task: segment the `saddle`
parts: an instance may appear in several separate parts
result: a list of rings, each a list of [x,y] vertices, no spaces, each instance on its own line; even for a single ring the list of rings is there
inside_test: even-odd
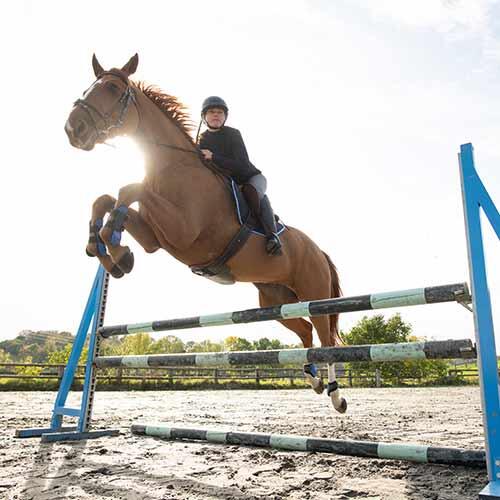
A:
[[[240,188],[233,179],[229,178],[226,181],[226,186],[230,192],[240,226],[239,230],[226,247],[221,255],[208,264],[189,266],[193,273],[207,278],[221,284],[234,284],[235,280],[226,264],[229,259],[233,256],[241,249],[252,234],[255,234],[261,237],[265,237],[264,229],[258,219],[252,214],[248,204]],[[285,224],[275,215],[277,227],[277,235],[281,234],[286,228]]]

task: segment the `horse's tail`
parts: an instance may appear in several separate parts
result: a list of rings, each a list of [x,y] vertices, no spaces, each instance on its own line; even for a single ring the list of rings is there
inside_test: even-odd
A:
[[[330,269],[331,279],[331,297],[334,298],[339,297],[343,294],[340,286],[340,282],[337,269],[327,254],[323,252],[328,264]],[[330,320],[330,324],[331,340],[333,341],[333,345],[340,345],[344,343],[339,331],[338,326],[338,314],[333,314],[329,316]]]

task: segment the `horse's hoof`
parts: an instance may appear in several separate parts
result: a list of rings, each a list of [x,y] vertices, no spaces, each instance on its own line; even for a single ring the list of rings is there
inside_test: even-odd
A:
[[[312,386],[313,390],[318,394],[322,394],[324,391],[324,384],[322,379],[319,379],[319,382],[317,386],[316,387]]]
[[[114,265],[111,270],[110,273],[114,278],[120,278],[124,276],[124,273],[118,266]]]
[[[347,402],[345,398],[341,398],[341,401],[340,406],[336,407],[334,403],[334,408],[340,413],[345,413],[347,409]],[[333,400],[332,401],[333,403]]]
[[[117,263],[117,265],[123,272],[124,273],[130,273],[134,266],[134,255],[129,249],[120,259]]]

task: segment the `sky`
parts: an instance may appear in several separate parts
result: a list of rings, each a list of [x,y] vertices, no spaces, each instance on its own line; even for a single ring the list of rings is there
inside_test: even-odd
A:
[[[115,148],[100,146],[88,153],[71,147],[62,129],[74,102],[93,81],[91,58],[94,52],[104,68],[121,67],[137,51],[140,65],[134,78],[157,85],[186,104],[197,121],[202,100],[209,95],[220,95],[230,104],[229,124],[241,130],[253,163],[267,176],[270,201],[283,220],[309,234],[337,265],[345,296],[469,281],[457,155],[461,143],[473,142],[478,170],[492,197],[500,207],[500,2],[491,0],[462,1],[458,0],[351,0],[199,1],[143,2],[86,0],[84,9],[72,2],[11,2],[1,5],[0,38],[3,48],[0,84],[3,118],[0,178],[3,205],[1,259],[3,263],[0,309],[2,317],[1,340],[14,338],[21,330],[76,330],[98,265],[85,255],[91,204],[101,193],[117,194],[121,186],[143,179],[142,156],[130,139],[117,140]],[[134,250],[136,263],[132,274],[111,283],[106,318],[106,324],[148,321],[244,309],[258,306],[256,289],[250,284],[222,286],[194,275],[163,250],[147,255],[129,235],[123,240]],[[472,314],[455,303],[383,311],[386,317],[399,311],[418,336],[436,339],[473,338]],[[280,325],[270,322],[175,332],[183,341],[210,338],[217,341],[231,334],[253,339],[266,336],[294,344],[299,338]],[[484,224],[491,296],[499,331],[500,248],[491,228]],[[341,315],[340,328],[349,330],[367,312]]]

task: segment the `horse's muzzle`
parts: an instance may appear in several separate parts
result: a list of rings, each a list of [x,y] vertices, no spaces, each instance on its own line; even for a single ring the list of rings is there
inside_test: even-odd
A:
[[[96,135],[93,129],[86,121],[83,117],[74,116],[70,115],[65,125],[64,129],[72,146],[84,150],[89,151],[94,148],[96,140]]]

